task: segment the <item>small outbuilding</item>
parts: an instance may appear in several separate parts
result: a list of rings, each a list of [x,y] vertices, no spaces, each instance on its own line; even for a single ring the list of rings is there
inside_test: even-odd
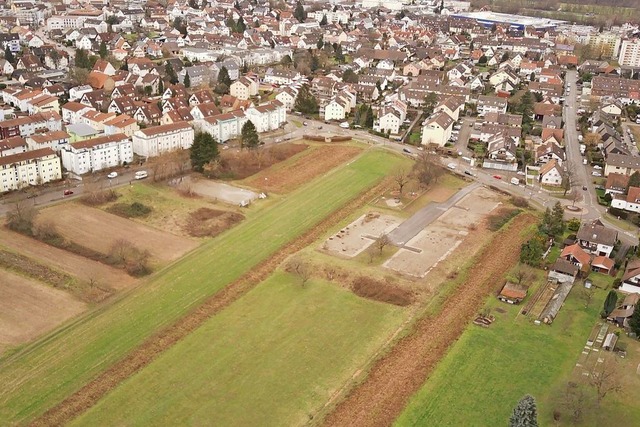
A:
[[[528,291],[528,287],[522,285],[509,282],[506,282],[499,294],[498,299],[504,302],[511,304],[519,304],[526,296]]]
[[[550,268],[548,275],[549,280],[554,280],[560,283],[569,283],[573,284],[577,275],[579,271],[579,267],[566,260],[559,257],[554,264]]]

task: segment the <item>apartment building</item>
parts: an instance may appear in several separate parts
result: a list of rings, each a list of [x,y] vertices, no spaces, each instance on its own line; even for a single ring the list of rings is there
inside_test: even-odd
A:
[[[0,157],[0,191],[4,192],[21,189],[30,185],[38,185],[57,180],[62,178],[60,160],[53,150],[49,148],[43,148],[41,149]]]
[[[236,110],[230,112],[204,118],[199,124],[203,132],[210,133],[220,144],[240,135],[243,126],[246,122],[247,118],[242,110]]]
[[[247,119],[252,121],[259,133],[277,129],[282,125],[286,123],[286,111],[284,106],[280,101],[274,100],[273,101],[256,107],[250,107],[244,112]]]
[[[133,150],[131,141],[124,133],[119,133],[80,141],[68,144],[61,148],[62,165],[69,171],[79,175],[91,172],[94,172],[132,162],[133,158]]]
[[[134,133],[133,138],[133,151],[138,155],[145,157],[154,157],[164,153],[181,149],[189,149],[193,143],[195,135],[194,130],[188,122],[178,122],[170,124],[157,126],[139,130]]]
[[[37,132],[48,131],[58,131],[62,130],[62,121],[60,115],[55,112],[50,112],[46,113],[40,113],[29,116],[20,117],[0,122],[0,138],[4,139],[16,136],[27,137]]]
[[[634,39],[632,40],[626,40],[622,41],[618,58],[618,61],[621,66],[636,67],[640,67],[640,39]]]

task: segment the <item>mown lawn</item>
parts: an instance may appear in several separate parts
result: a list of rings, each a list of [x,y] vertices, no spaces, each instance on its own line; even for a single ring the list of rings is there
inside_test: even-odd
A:
[[[487,329],[471,324],[418,393],[413,397],[405,410],[396,422],[396,426],[492,426],[507,425],[511,411],[521,397],[528,393],[537,398],[541,425],[551,425],[554,406],[552,391],[570,377],[577,359],[597,318],[606,294],[604,290],[597,291],[588,309],[584,309],[584,303],[579,297],[580,285],[576,285],[553,324],[536,326],[523,316],[516,317],[521,307],[504,304],[492,297],[486,305],[498,319]],[[503,309],[506,313],[498,313],[495,308]]]
[[[142,371],[124,383],[71,425],[213,425],[276,426],[305,424],[313,413],[331,397],[401,323],[403,310],[399,307],[363,299],[333,284],[312,280],[302,287],[298,276],[278,272],[175,346]]]
[[[381,151],[368,151],[355,160],[302,187],[284,198],[268,205],[260,215],[251,215],[244,222],[203,245],[188,256],[151,276],[146,283],[112,304],[101,308],[16,353],[0,360],[0,419],[7,424],[25,422],[40,414],[72,393],[133,349],[158,330],[169,325],[229,283],[274,253],[280,248],[317,224],[324,218],[363,191],[380,181],[385,174],[408,163],[406,159]]]

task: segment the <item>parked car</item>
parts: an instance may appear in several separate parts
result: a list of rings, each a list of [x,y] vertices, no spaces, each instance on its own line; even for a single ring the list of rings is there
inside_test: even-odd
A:
[[[602,175],[600,172],[594,171],[593,173],[592,171],[592,176],[599,177],[603,176]]]
[[[118,175],[118,173],[114,171],[114,172],[109,173],[107,176],[108,179],[112,179],[117,177]]]
[[[464,174],[470,176],[475,176],[471,171],[467,170],[466,171],[465,169]]]
[[[410,150],[407,148],[403,148],[403,152],[411,154],[412,153],[411,150]]]
[[[515,173],[518,175],[525,175],[525,172],[520,170]]]
[[[143,171],[145,170],[141,171],[137,171],[134,176],[134,177],[136,180],[143,179],[148,177],[148,175],[147,171]]]
[[[602,167],[598,165],[594,165],[593,168],[596,170],[601,170],[602,168]]]
[[[585,192],[587,190],[587,186],[583,186],[582,188]]]
[[[449,163],[447,166],[449,169],[454,170],[456,169],[456,164],[454,163]]]
[[[63,195],[65,196],[74,194],[74,192],[72,190],[68,189],[66,190],[64,190]]]
[[[303,126],[308,126],[308,122],[304,121],[306,122],[303,122]]]
[[[493,175],[493,178],[500,180],[503,178],[499,175]]]

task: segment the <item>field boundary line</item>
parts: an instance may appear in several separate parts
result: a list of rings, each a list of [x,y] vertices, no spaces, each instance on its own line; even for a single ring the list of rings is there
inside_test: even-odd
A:
[[[113,389],[149,364],[168,349],[202,325],[210,318],[240,298],[266,278],[287,258],[315,241],[340,222],[349,216],[354,211],[364,206],[378,193],[393,185],[393,177],[385,177],[376,184],[364,190],[341,207],[331,213],[308,231],[284,246],[271,256],[209,298],[201,305],[148,339],[112,365],[74,393],[29,424],[35,426],[64,425],[90,408]]]

